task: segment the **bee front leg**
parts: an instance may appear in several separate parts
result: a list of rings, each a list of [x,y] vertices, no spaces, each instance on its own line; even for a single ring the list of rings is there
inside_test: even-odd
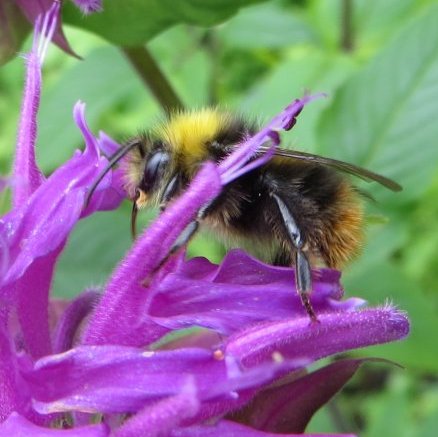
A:
[[[150,275],[151,276],[163,267],[172,256],[179,251],[182,247],[186,246],[198,230],[202,220],[205,216],[208,208],[211,204],[207,204],[200,209],[197,214],[194,220],[189,223],[184,229],[175,241],[165,256],[153,270]],[[146,286],[148,282],[148,277],[144,283]]]
[[[312,290],[312,276],[310,263],[306,254],[303,250],[305,242],[302,236],[299,228],[292,214],[284,201],[276,193],[271,193],[271,196],[274,200],[278,208],[289,238],[295,249],[296,283],[296,287],[303,305],[312,321],[317,321],[317,318],[309,298],[309,295]]]
[[[179,174],[176,174],[176,175],[172,177],[167,185],[164,190],[162,195],[161,195],[159,208],[161,213],[165,208],[168,202],[180,191],[182,184],[181,178]]]
[[[177,174],[171,178],[169,182],[166,186],[160,198],[160,202],[159,206],[160,212],[163,212],[166,207],[168,202],[180,191],[182,184],[181,177]],[[138,188],[134,199],[132,208],[131,217],[131,231],[132,239],[135,240],[136,238],[136,220],[139,208],[137,204],[137,201],[141,195],[141,192]]]

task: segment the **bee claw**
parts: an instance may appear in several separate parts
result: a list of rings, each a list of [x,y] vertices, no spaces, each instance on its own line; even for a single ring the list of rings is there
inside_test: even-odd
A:
[[[306,292],[301,292],[300,295],[301,302],[305,309],[309,317],[312,324],[315,323],[320,323],[314,310],[309,298],[309,294]]]

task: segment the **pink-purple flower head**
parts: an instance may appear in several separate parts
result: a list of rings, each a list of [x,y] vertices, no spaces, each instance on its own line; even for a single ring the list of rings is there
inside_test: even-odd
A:
[[[294,291],[293,269],[268,266],[250,257],[240,250],[230,252],[219,267],[200,257],[187,261],[181,256],[174,257],[160,269],[156,270],[174,242],[201,207],[215,198],[225,184],[269,159],[270,153],[251,159],[261,145],[272,139],[273,148],[280,142],[279,130],[290,128],[309,97],[296,101],[256,135],[248,139],[220,165],[206,163],[181,197],[172,202],[136,242],[108,280],[103,290],[88,289],[69,303],[61,305],[50,298],[52,277],[56,262],[77,222],[98,210],[115,208],[122,199],[119,170],[110,171],[98,186],[92,200],[84,210],[86,193],[108,163],[98,149],[113,152],[117,144],[103,133],[98,140],[86,124],[83,103],[75,105],[74,119],[84,137],[85,147],[46,179],[35,161],[36,112],[39,104],[41,62],[35,44],[31,55],[40,61],[34,65],[28,62],[28,79],[24,95],[22,116],[12,186],[15,202],[12,210],[0,219],[0,243],[2,247],[0,291],[0,435],[28,434],[37,436],[46,434],[73,436],[198,436],[221,435],[270,436],[282,431],[285,435],[302,434],[313,413],[330,399],[348,380],[361,364],[361,360],[341,360],[303,377],[303,368],[317,360],[354,348],[401,339],[406,335],[410,326],[405,316],[392,307],[361,309],[363,301],[355,298],[344,300],[338,271],[321,270],[312,298],[320,323],[311,324]],[[182,335],[181,328],[198,328]],[[233,420],[244,406],[239,422]],[[180,333],[180,337],[171,339],[166,335]],[[143,280],[151,276],[147,286]]]

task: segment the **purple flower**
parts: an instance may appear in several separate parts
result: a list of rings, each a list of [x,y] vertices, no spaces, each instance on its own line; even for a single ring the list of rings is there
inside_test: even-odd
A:
[[[84,137],[85,147],[46,179],[35,161],[36,118],[41,86],[41,67],[48,42],[56,27],[59,4],[55,4],[37,25],[33,50],[27,57],[27,75],[12,183],[13,209],[0,219],[0,435],[48,435],[78,436],[205,436],[228,435],[261,436],[302,434],[313,413],[333,396],[361,365],[362,360],[340,360],[305,376],[304,368],[319,359],[355,348],[401,339],[408,333],[409,325],[405,316],[391,306],[361,310],[362,300],[355,298],[343,300],[338,271],[321,270],[312,298],[320,323],[311,323],[293,289],[294,273],[292,269],[268,266],[237,250],[230,252],[219,267],[200,257],[188,261],[177,255],[156,271],[172,244],[201,207],[218,195],[225,184],[270,158],[270,152],[250,161],[260,146],[271,140],[274,148],[279,142],[278,131],[291,126],[310,97],[297,100],[220,164],[205,163],[184,195],[174,201],[140,237],[109,279],[103,291],[89,288],[67,304],[50,299],[50,286],[57,259],[77,221],[97,211],[116,208],[123,196],[119,170],[109,172],[98,186],[90,203],[83,209],[87,191],[108,163],[99,150],[111,153],[118,145],[104,134],[97,139],[86,125],[83,102],[74,107],[74,119]],[[166,336],[176,332],[180,334],[178,338]],[[184,333],[181,328],[198,328]],[[151,277],[146,287],[143,280]]]

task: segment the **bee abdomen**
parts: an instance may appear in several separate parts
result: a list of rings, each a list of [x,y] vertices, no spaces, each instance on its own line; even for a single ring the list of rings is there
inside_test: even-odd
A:
[[[364,237],[363,232],[363,207],[359,196],[352,186],[344,180],[339,186],[336,195],[336,199],[333,205],[327,212],[323,231],[317,239],[317,245],[325,264],[331,268],[342,268],[344,264],[356,256],[360,251]]]
[[[228,240],[235,239],[239,241],[259,258],[278,265],[292,265],[294,261],[295,248],[272,196],[274,193],[281,198],[293,217],[304,241],[303,250],[307,252],[311,259],[322,261],[329,268],[340,268],[358,253],[362,242],[362,226],[363,216],[361,202],[358,194],[348,181],[326,167],[300,164],[290,166],[290,160],[288,165],[270,165],[250,173],[230,184],[212,205],[207,217],[206,225]]]

